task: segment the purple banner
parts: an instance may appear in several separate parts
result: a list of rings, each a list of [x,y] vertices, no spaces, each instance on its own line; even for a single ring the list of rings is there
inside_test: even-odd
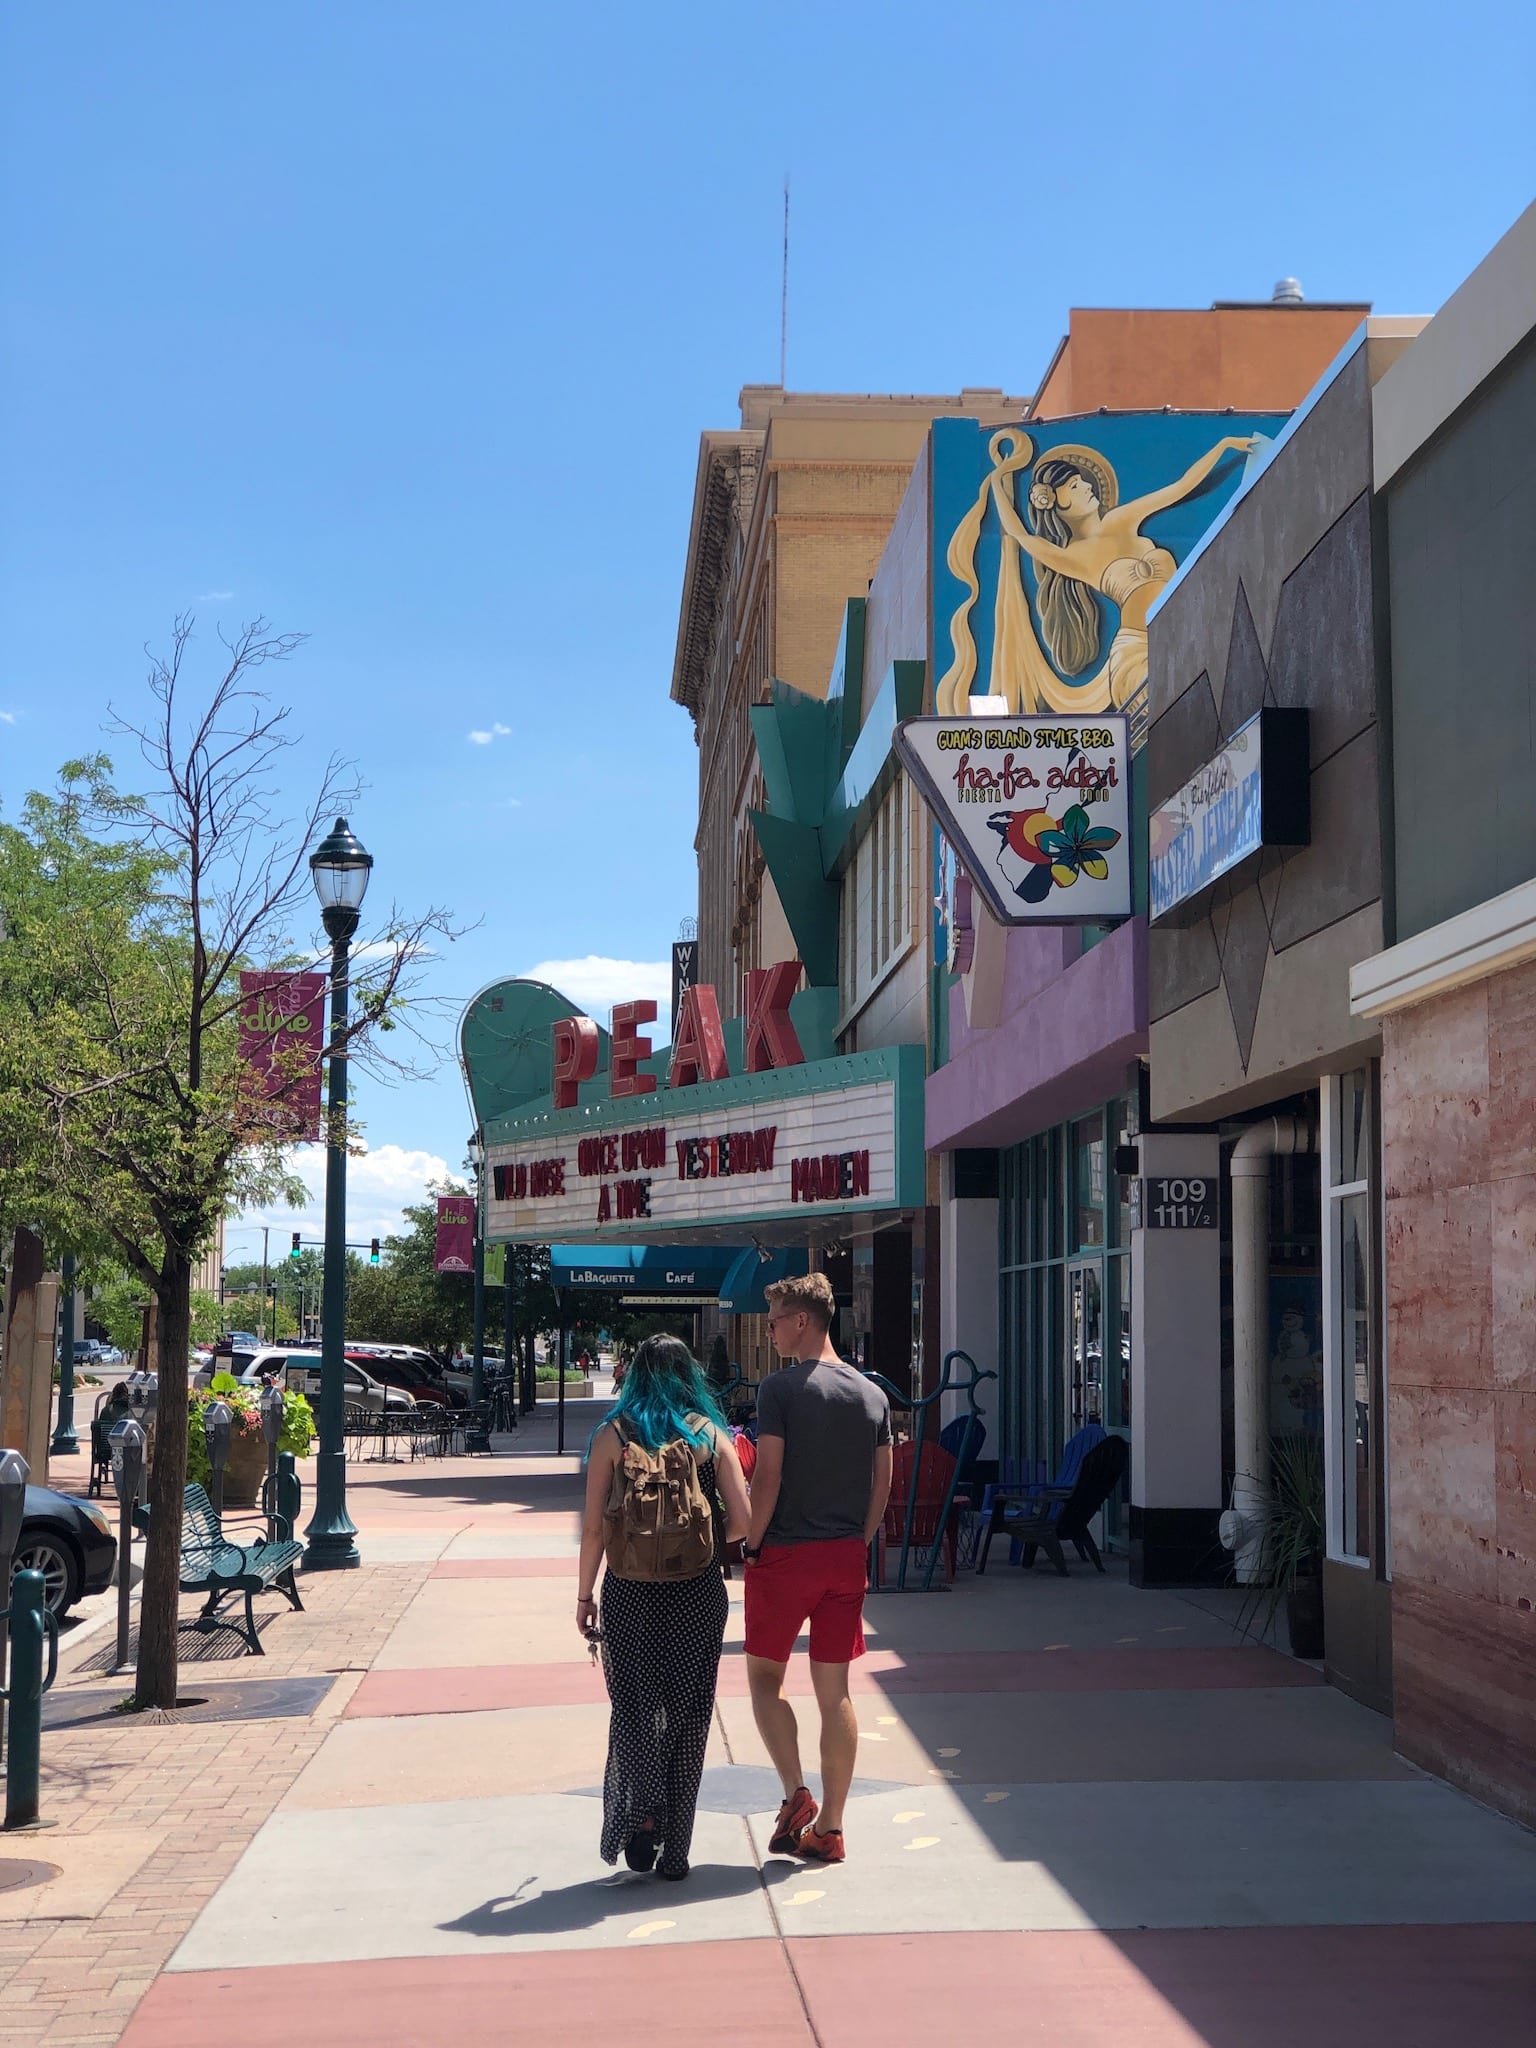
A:
[[[469,1274],[473,1272],[474,1225],[475,1208],[472,1197],[439,1196],[437,1204],[435,1272]]]
[[[246,972],[240,974],[239,1053],[246,1068],[257,1121],[264,1130],[297,1140],[318,1140],[321,1122],[321,1055],[324,1049],[326,976],[318,973]]]

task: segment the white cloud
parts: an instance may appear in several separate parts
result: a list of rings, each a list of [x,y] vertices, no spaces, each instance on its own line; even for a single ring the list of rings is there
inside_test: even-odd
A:
[[[577,959],[544,961],[526,970],[526,978],[544,982],[559,990],[606,1026],[613,1004],[635,999],[652,998],[658,1003],[658,1023],[648,1031],[658,1046],[665,1042],[670,1026],[671,962],[641,962],[590,955]]]
[[[0,723],[4,723],[8,725],[15,725],[17,718],[17,714],[9,711],[0,711]]]
[[[448,1162],[432,1153],[385,1143],[347,1161],[347,1236],[354,1244],[399,1233],[404,1206],[424,1201],[429,1183],[451,1177]],[[271,1231],[271,1258],[287,1256],[290,1234],[297,1229],[306,1240],[323,1238],[326,1148],[317,1144],[297,1148],[288,1162],[305,1184],[308,1198],[300,1208],[279,1207],[247,1211],[227,1225],[227,1258],[238,1263],[260,1254],[259,1231],[265,1223]]]
[[[489,729],[473,729],[466,735],[470,742],[478,746],[489,746],[496,738],[510,736],[511,727],[496,721]]]
[[[232,590],[210,590],[199,595],[193,602],[224,602],[232,599],[235,594]]]

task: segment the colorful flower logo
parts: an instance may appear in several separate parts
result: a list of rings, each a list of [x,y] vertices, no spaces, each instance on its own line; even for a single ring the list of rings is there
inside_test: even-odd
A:
[[[1024,872],[1018,880],[1009,879],[1015,893],[1026,903],[1043,903],[1054,887],[1071,887],[1081,874],[1095,880],[1107,879],[1109,868],[1105,855],[1120,841],[1121,833],[1112,827],[1093,825],[1089,810],[1074,804],[1058,820],[1043,809],[996,813],[987,821],[1003,842],[998,854],[1001,866],[1005,850],[1024,863]]]

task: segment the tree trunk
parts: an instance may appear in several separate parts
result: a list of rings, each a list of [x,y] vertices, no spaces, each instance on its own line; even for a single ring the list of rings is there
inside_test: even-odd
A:
[[[156,1289],[158,1312],[158,1388],[154,1461],[150,1491],[150,1524],[144,1563],[135,1703],[141,1708],[174,1708],[178,1689],[179,1564],[184,1492],[187,1471],[191,1261],[183,1254],[167,1250]]]

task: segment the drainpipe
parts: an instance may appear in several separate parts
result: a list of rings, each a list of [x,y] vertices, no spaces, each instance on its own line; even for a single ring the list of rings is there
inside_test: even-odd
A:
[[[1237,1142],[1231,1157],[1232,1267],[1234,1358],[1234,1481],[1231,1508],[1220,1518],[1220,1539],[1233,1553],[1237,1582],[1250,1585],[1262,1580],[1270,1475],[1268,1355],[1268,1292],[1270,1224],[1270,1162],[1273,1157],[1313,1153],[1317,1135],[1310,1118],[1278,1115],[1251,1126]]]

